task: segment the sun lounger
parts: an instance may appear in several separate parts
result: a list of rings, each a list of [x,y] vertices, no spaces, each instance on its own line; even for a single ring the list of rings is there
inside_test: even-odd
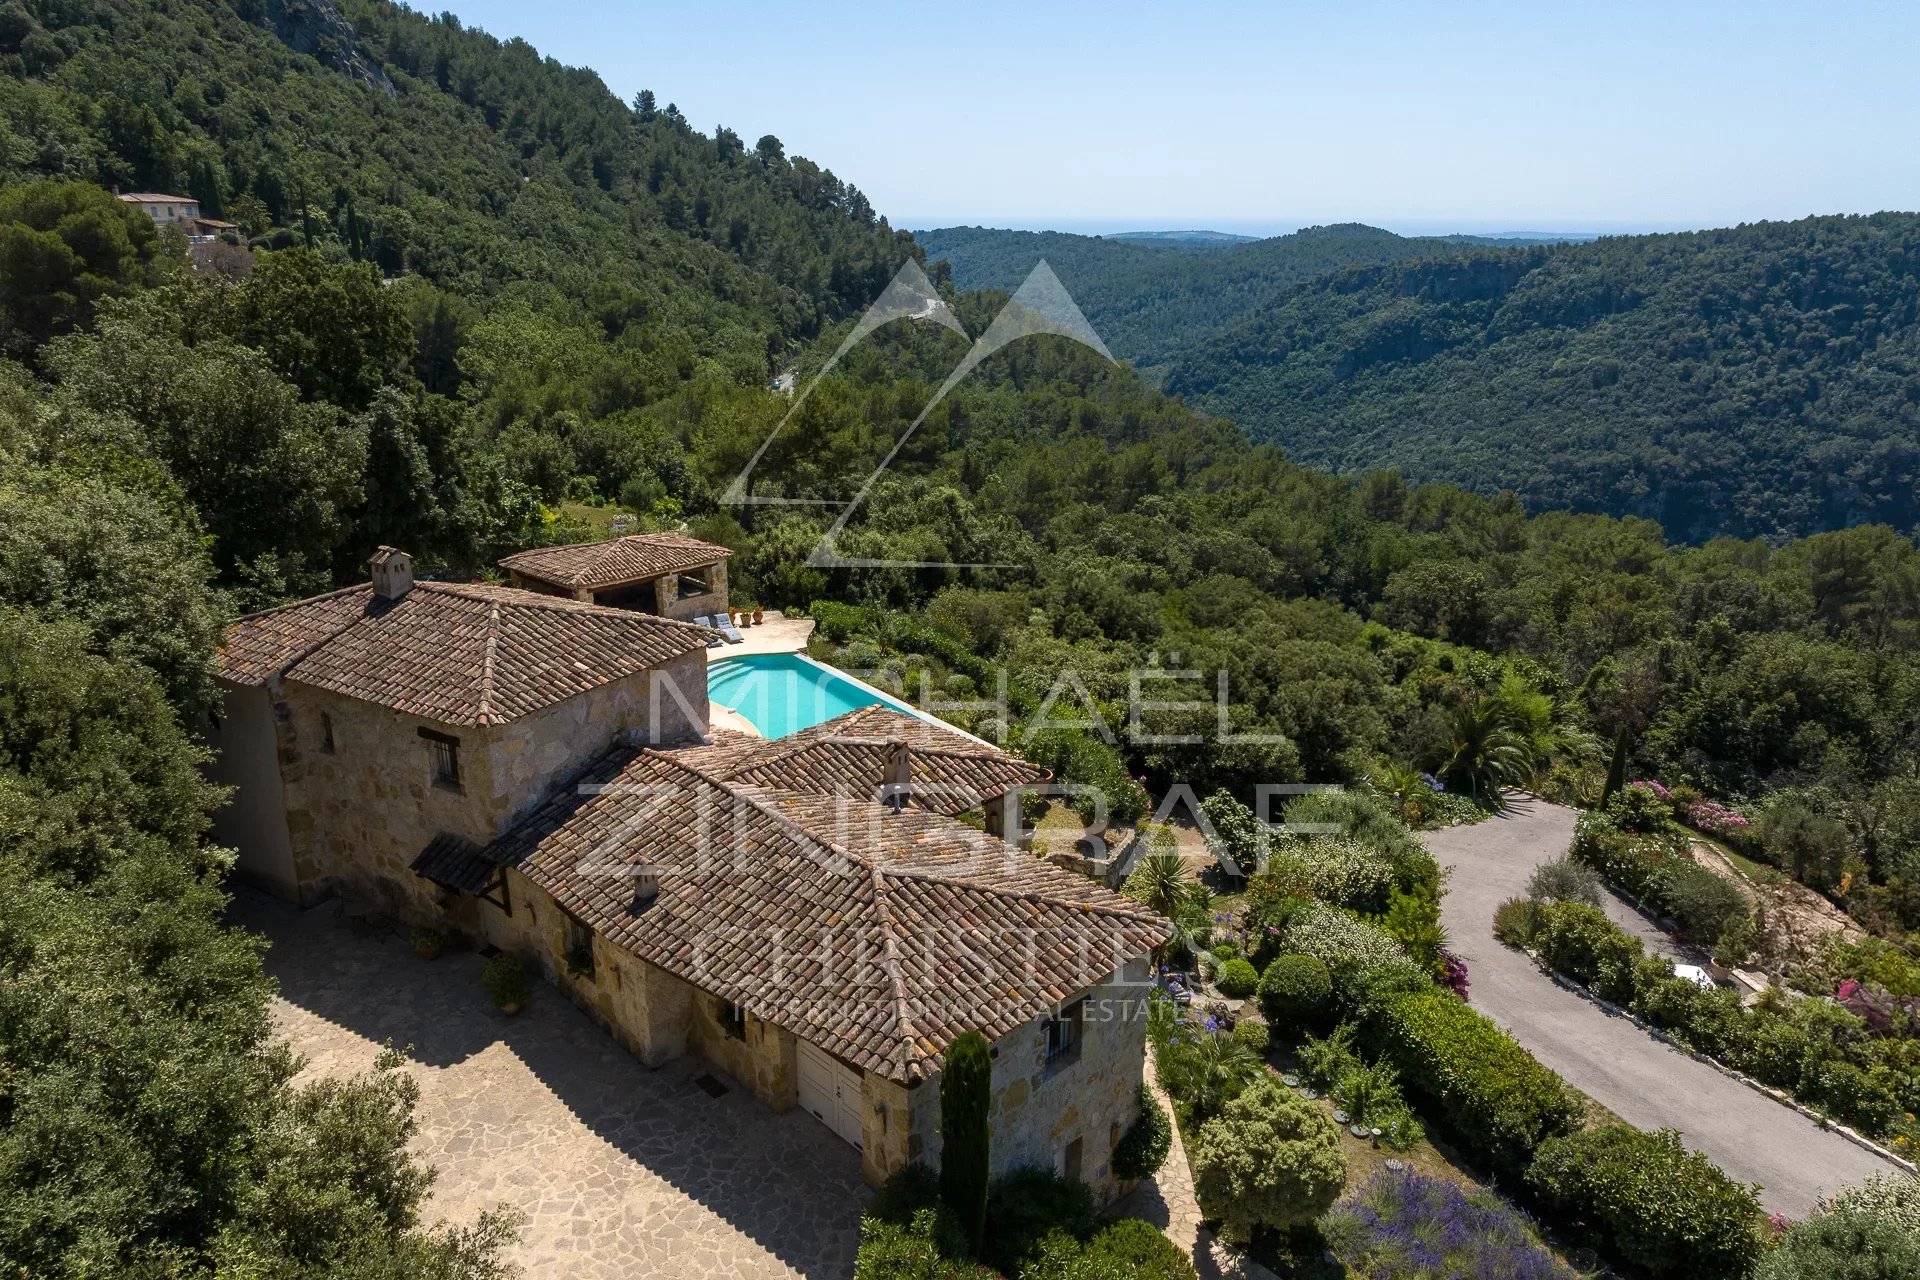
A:
[[[702,615],[696,616],[693,620],[696,625],[716,631],[720,630],[715,625],[710,617]],[[721,647],[727,642],[716,635],[708,641],[707,648]]]
[[[744,638],[738,627],[734,625],[730,617],[726,615],[716,615],[712,626],[724,635],[728,643],[737,644],[744,643]]]

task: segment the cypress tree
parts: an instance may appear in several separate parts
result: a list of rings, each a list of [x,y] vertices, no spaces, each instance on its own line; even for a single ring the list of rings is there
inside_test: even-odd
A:
[[[991,1063],[988,1042],[979,1031],[967,1031],[957,1038],[946,1052],[941,1079],[941,1106],[942,1152],[940,1178],[942,1200],[954,1214],[974,1254],[978,1256],[983,1242],[989,1177],[989,1115],[991,1103]]]
[[[1600,805],[1603,810],[1615,795],[1625,787],[1628,749],[1628,730],[1623,726],[1616,735],[1608,773]]]

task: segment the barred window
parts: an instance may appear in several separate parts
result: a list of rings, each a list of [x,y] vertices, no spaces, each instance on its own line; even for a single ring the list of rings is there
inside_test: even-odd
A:
[[[432,768],[432,780],[436,786],[459,791],[462,786],[459,757],[459,740],[455,738],[423,729],[419,733],[429,746]]]

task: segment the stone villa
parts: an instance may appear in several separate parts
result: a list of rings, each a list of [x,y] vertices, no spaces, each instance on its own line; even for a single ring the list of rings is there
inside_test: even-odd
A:
[[[302,905],[333,894],[397,922],[432,927],[527,958],[649,1066],[696,1053],[779,1113],[799,1106],[861,1151],[864,1176],[875,1184],[915,1159],[937,1166],[940,1055],[962,1030],[983,1030],[994,1050],[993,1168],[1049,1165],[1113,1196],[1111,1150],[1137,1113],[1151,953],[1169,927],[1145,907],[998,839],[1022,787],[1045,773],[981,741],[889,707],[872,705],[774,741],[708,728],[706,629],[664,617],[513,588],[414,581],[408,555],[385,547],[372,559],[373,582],[239,619],[218,657],[225,706],[213,733],[219,779],[237,788],[215,834],[238,851],[240,875]]]

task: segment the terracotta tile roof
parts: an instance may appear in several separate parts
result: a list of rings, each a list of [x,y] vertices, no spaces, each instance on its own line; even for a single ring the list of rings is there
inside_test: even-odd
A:
[[[441,833],[432,840],[412,864],[412,869],[430,881],[476,895],[483,893],[499,866],[485,852],[483,847],[462,836]]]
[[[731,555],[729,549],[672,532],[630,535],[601,542],[537,548],[510,555],[498,562],[500,566],[542,581],[569,588],[598,588],[627,584],[711,564]]]
[[[503,723],[705,647],[711,632],[689,624],[507,588],[484,585],[418,582],[399,600],[379,599],[367,584],[240,619],[230,630],[217,660],[217,672],[235,682],[257,685],[277,676],[452,725]]]
[[[964,734],[882,705],[862,708],[772,742],[724,732],[716,733],[711,744],[680,749],[688,764],[721,778],[753,785],[817,794],[847,793],[874,798],[896,744],[907,746],[913,805],[949,816],[967,812],[1019,785],[1042,782],[1050,776],[1047,771]]]
[[[864,1069],[907,1083],[932,1076],[947,1045],[967,1028],[1002,1037],[1146,953],[1167,937],[1168,923],[1140,904],[945,817],[840,797],[809,795],[724,781],[689,764],[690,754],[626,747],[604,753],[574,788],[559,794],[486,849],[490,858],[514,866],[610,942]]]

